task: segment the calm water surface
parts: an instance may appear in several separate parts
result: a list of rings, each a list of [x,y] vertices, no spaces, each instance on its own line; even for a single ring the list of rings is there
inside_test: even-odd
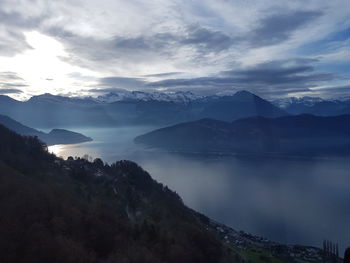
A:
[[[285,243],[297,243],[317,246],[321,246],[324,238],[340,243],[341,249],[350,245],[350,159],[334,158],[330,159],[231,157],[220,157],[186,156],[174,154],[147,151],[133,144],[133,138],[143,133],[154,129],[156,127],[122,127],[124,128],[79,129],[75,130],[93,138],[93,142],[73,145],[53,146],[48,149],[61,157],[90,155],[94,158],[99,157],[110,163],[122,159],[127,159],[135,161],[151,174],[154,179],[165,184],[180,194],[186,204],[216,220],[224,223],[236,229],[263,236],[273,240]]]

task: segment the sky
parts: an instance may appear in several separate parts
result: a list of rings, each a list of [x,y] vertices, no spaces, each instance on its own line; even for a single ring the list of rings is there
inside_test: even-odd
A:
[[[350,4],[347,0],[201,0],[5,0],[0,0],[0,94],[23,100],[35,95],[47,93],[69,96],[96,96],[121,89],[153,91],[191,91],[197,94],[228,94],[240,90],[247,90],[267,98],[314,96],[326,98],[346,97],[350,95]]]

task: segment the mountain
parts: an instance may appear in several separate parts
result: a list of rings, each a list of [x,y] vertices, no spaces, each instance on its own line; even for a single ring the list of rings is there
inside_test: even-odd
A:
[[[91,99],[87,98],[73,98],[56,95],[53,95],[49,93],[47,93],[40,95],[31,97],[27,102],[30,103],[43,103],[62,104],[73,104],[78,105],[95,104],[95,101]]]
[[[241,118],[249,117],[253,116],[276,117],[288,115],[286,112],[273,105],[269,102],[249,92],[245,91],[240,91],[230,96],[211,96],[200,99],[194,102],[194,110],[197,114],[195,115],[196,119],[203,118],[213,118],[219,120],[228,121],[232,121]]]
[[[296,115],[301,114],[312,114],[322,116],[333,116],[346,114],[350,114],[350,99],[330,99],[328,100],[320,98],[314,97],[306,97],[298,98],[292,97],[290,98],[285,98],[272,101],[273,104],[288,112],[288,113]]]
[[[297,245],[284,245],[240,231],[236,231],[186,207],[179,196],[165,186],[153,180],[150,175],[135,163],[128,161],[121,161],[108,165],[98,158],[92,162],[80,158],[64,160],[48,153],[45,146],[35,137],[23,137],[0,125],[0,209],[1,213],[0,228],[0,262],[6,263],[15,262],[31,262],[104,263],[113,262],[176,263],[180,262],[189,263],[195,262],[208,263],[249,262],[318,262],[334,258],[334,255],[326,254],[319,248]]]
[[[272,103],[280,108],[285,109],[289,108],[292,105],[302,105],[306,107],[312,107],[316,104],[325,101],[324,99],[317,97],[309,97],[308,96],[304,97],[296,98],[298,97],[292,97],[277,99],[271,101]]]
[[[74,132],[68,130],[62,129],[52,129],[49,133],[42,137],[40,136],[37,137],[49,145],[64,144],[72,144],[85,142],[92,141],[92,138],[86,136],[80,133]]]
[[[273,105],[269,102],[253,94],[245,91],[238,92],[232,95],[199,97],[189,92],[160,93],[160,92],[147,93],[134,91],[132,92],[113,94],[108,94],[103,98],[98,99],[88,98],[69,98],[47,94],[36,96],[25,102],[12,101],[5,105],[0,105],[0,113],[15,119],[26,125],[30,126],[50,128],[59,126],[68,127],[88,126],[92,127],[130,125],[167,125],[204,118],[213,118],[226,121],[231,121],[240,118],[254,116],[274,117],[287,115],[286,112]]]
[[[96,98],[90,98],[93,100],[99,102],[106,103],[110,103],[120,101],[162,101],[182,103],[188,103],[201,97],[189,91],[163,92],[154,92],[134,91],[122,90],[122,89],[117,92],[112,92],[99,96]]]
[[[35,96],[28,100],[23,102],[14,100],[6,104],[0,104],[0,114],[8,116],[20,122],[25,125],[44,128],[65,127],[94,126],[105,126],[109,123],[113,123],[113,119],[106,113],[102,105],[89,99],[71,98],[48,94],[44,94],[39,96]]]
[[[79,133],[61,129],[54,129],[47,133],[28,127],[4,115],[0,115],[0,123],[6,127],[22,135],[29,136],[36,136],[48,145],[63,144],[68,144],[79,143],[83,142],[92,141],[92,139],[83,135]]]
[[[135,142],[149,146],[174,151],[211,153],[216,152],[254,154],[270,153],[287,154],[310,154],[314,155],[325,154],[350,154],[350,115],[346,115],[331,117],[322,117],[310,115],[299,115],[297,116],[287,116],[276,118],[253,117],[237,120],[231,123],[210,119],[203,119],[198,121],[183,123],[153,131],[135,138]]]

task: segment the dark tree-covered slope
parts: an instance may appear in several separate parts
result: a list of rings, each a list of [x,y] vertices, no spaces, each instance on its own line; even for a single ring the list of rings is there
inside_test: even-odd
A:
[[[197,121],[180,124],[156,130],[140,136],[135,139],[135,142],[145,144],[149,146],[178,151],[188,151],[213,152],[217,151],[235,153],[277,153],[300,154],[339,154],[350,153],[350,115],[346,115],[330,117],[322,117],[310,115],[300,115],[296,116],[288,116],[276,118],[254,117],[237,120],[231,123],[210,119],[204,119]]]
[[[49,145],[62,144],[69,144],[85,142],[93,140],[89,137],[87,137],[82,134],[62,129],[54,129],[47,133],[28,127],[14,120],[9,117],[4,115],[0,115],[0,124],[22,135],[31,136],[36,136],[45,143]]]
[[[0,263],[24,262],[29,263],[53,262],[80,263],[161,263],[203,263],[256,262],[318,262],[323,257],[326,261],[335,259],[335,255],[326,254],[320,249],[311,247],[284,245],[240,231],[240,232],[214,221],[186,207],[179,196],[165,186],[154,181],[149,174],[136,164],[129,161],[121,161],[108,165],[98,158],[92,162],[79,158],[63,160],[47,152],[47,146],[34,137],[23,137],[0,125]]]
[[[215,235],[206,229],[193,211],[184,206],[178,195],[152,179],[149,174],[136,164],[128,161],[120,161],[108,166],[98,159],[93,162],[89,162],[83,159],[70,159],[65,161],[47,153],[46,146],[33,137],[22,137],[4,127],[0,126],[0,253],[0,263],[27,262],[138,262],[224,262],[232,256]]]

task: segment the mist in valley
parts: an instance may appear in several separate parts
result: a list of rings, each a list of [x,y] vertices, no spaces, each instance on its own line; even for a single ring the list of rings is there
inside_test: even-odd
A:
[[[350,183],[347,177],[350,166],[348,158],[288,158],[223,156],[184,155],[173,153],[168,153],[145,148],[133,143],[133,139],[139,135],[160,127],[148,126],[136,126],[132,127],[90,129],[75,127],[75,130],[93,138],[95,141],[73,145],[56,145],[48,149],[65,158],[69,156],[82,156],[87,154],[92,158],[100,158],[109,163],[124,159],[135,161],[151,174],[153,178],[179,193],[186,205],[205,214],[213,219],[226,224],[237,230],[241,230],[273,240],[291,244],[301,244],[321,246],[323,240],[328,239],[339,243],[342,250],[350,241],[350,232],[347,225],[350,220],[350,198],[348,194]]]

